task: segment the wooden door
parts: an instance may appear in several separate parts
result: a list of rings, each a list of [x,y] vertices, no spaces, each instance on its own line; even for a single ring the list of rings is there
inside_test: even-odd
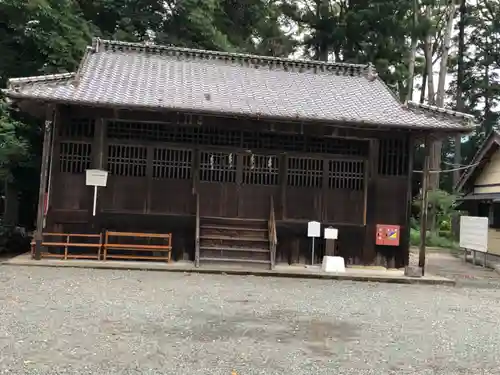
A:
[[[239,165],[241,165],[241,182],[238,187],[238,217],[242,218],[261,219],[268,220],[270,213],[270,201],[272,196],[276,199],[278,198],[280,178],[280,159],[278,155],[259,153],[260,154],[248,153],[244,153],[238,159]]]
[[[238,213],[238,195],[237,172],[237,156],[236,152],[216,150],[218,151],[205,151],[200,151],[199,158],[199,185],[198,189],[200,198],[200,216],[225,217],[237,217]]]

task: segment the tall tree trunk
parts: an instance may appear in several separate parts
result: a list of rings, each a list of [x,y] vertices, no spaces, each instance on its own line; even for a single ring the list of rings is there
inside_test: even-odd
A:
[[[445,87],[445,82],[448,70],[447,68],[449,51],[451,42],[451,36],[453,29],[453,24],[455,13],[455,0],[452,0],[447,9],[447,20],[443,37],[442,51],[440,65],[438,84],[438,89],[436,95],[436,99],[434,102],[434,95],[433,79],[431,71],[429,71],[428,83],[429,89],[429,104],[434,104],[440,107],[444,107]],[[442,144],[442,140],[440,139],[434,141],[431,148],[430,167],[432,172],[429,181],[429,187],[430,191],[439,189],[440,179]],[[435,218],[436,214],[435,207],[432,207],[431,215],[432,221],[431,231],[435,232],[437,229]],[[426,60],[429,56],[428,62],[432,63],[432,47],[428,47],[426,51]],[[427,41],[430,42],[430,37]]]
[[[416,55],[418,39],[416,33],[417,22],[418,2],[417,0],[413,0],[413,10],[412,37],[410,53],[409,57],[408,74],[407,92],[406,101],[411,101],[413,96],[415,64]]]
[[[435,90],[434,86],[433,63],[433,47],[432,36],[431,34],[432,30],[429,30],[425,38],[424,43],[424,52],[426,64],[427,80],[427,87],[428,105],[435,105]],[[426,16],[430,21],[432,17],[432,5],[427,5],[426,10]]]
[[[423,72],[422,76],[421,87],[419,103],[422,104],[425,102],[426,93],[427,79],[427,63],[425,63],[424,71]]]
[[[492,105],[490,85],[489,74],[490,69],[489,64],[489,59],[487,58],[485,62],[484,88],[484,116],[483,120],[485,135],[486,137],[493,129],[493,124],[490,123]]]
[[[445,83],[448,70],[447,68],[448,62],[449,51],[451,46],[451,38],[452,34],[456,8],[455,5],[454,0],[451,3],[448,7],[447,12],[447,20],[445,32],[443,39],[442,51],[441,58],[439,76],[438,85],[438,89],[436,95],[436,105],[439,107],[444,107],[445,87]]]
[[[459,14],[460,12],[459,30],[458,45],[459,43],[458,52],[458,66],[457,77],[456,106],[456,111],[463,112],[465,108],[463,95],[463,91],[465,68],[465,25],[467,13],[467,7],[466,0],[461,0]],[[455,138],[454,153],[454,163],[456,169],[462,164],[461,147],[461,135],[457,135]],[[453,171],[453,186],[456,186],[460,177],[460,170]]]

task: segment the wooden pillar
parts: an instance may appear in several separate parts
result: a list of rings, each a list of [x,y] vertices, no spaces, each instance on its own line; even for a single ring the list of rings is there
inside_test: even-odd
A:
[[[322,185],[321,200],[321,205],[320,203],[321,211],[318,217],[318,221],[328,221],[327,201],[329,190],[330,160],[326,159],[323,159]]]
[[[365,215],[366,219],[365,235],[362,258],[365,264],[372,264],[376,258],[375,237],[375,228],[377,217],[377,208],[376,204],[377,194],[378,165],[379,161],[379,153],[380,143],[378,139],[370,140],[369,152],[368,169],[365,173],[368,173],[367,183]]]
[[[153,169],[154,157],[155,147],[151,145],[147,147],[147,154],[146,177],[146,197],[143,210],[143,213],[147,214],[151,212],[152,192],[153,175],[154,171]]]
[[[94,138],[92,146],[92,168],[102,170],[106,168],[105,161],[106,163],[106,151],[105,146],[106,128],[107,122],[103,119],[97,119],[95,122],[94,134]],[[97,231],[101,231],[100,209],[99,208],[102,201],[102,195],[105,189],[109,187],[98,187],[97,199],[96,206],[96,217],[92,216],[91,220],[93,232]],[[92,215],[93,205],[92,203],[90,206],[90,215]],[[92,193],[93,196],[93,190]]]
[[[288,158],[288,154],[283,154],[281,158],[280,169],[280,194],[279,207],[281,221],[286,219],[286,200],[287,178]]]
[[[237,153],[233,153],[233,163],[236,163],[236,190],[237,198],[236,217],[243,217],[243,211],[242,207],[244,203],[240,193],[243,180],[243,168],[245,160],[245,154]],[[225,206],[223,202],[222,210],[230,210],[230,208]],[[252,154],[246,154],[250,156]]]
[[[423,277],[425,273],[426,249],[426,237],[427,227],[428,205],[428,197],[430,157],[430,143],[427,135],[424,142],[424,164],[422,180],[421,207],[420,239],[419,258],[419,266],[422,272]]]
[[[415,142],[414,137],[410,134],[408,142],[408,172],[407,179],[408,177],[407,194],[406,219],[405,226],[406,239],[402,244],[403,248],[402,249],[404,258],[403,261],[405,267],[409,265],[410,241],[411,224],[412,206],[412,202],[413,174],[415,146]]]
[[[54,202],[57,202],[57,187],[53,186],[58,182],[60,155],[60,139],[58,132],[64,120],[63,115],[59,106],[55,106],[52,129],[51,143],[49,157],[48,183],[47,190],[47,212],[44,219],[43,228],[50,227],[49,231],[53,231],[52,226],[56,224],[51,221],[51,207],[54,207]],[[56,232],[61,232],[62,231],[54,231]]]
[[[42,155],[40,173],[40,181],[37,213],[35,237],[35,248],[34,257],[37,261],[41,259],[43,226],[45,213],[45,198],[48,182],[47,182],[49,166],[50,148],[51,143],[54,114],[54,105],[47,105],[45,120],[43,127],[43,138]]]

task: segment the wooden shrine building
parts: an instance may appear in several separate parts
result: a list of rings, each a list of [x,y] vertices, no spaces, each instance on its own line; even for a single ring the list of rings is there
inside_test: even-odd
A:
[[[500,255],[500,132],[493,130],[479,148],[470,164],[471,165],[460,178],[455,189],[461,195],[458,201],[460,210],[465,211],[471,216],[487,217],[489,219],[488,240],[488,252],[493,254]]]
[[[204,262],[219,261],[311,263],[310,243],[307,237],[307,221],[314,220],[339,229],[335,252],[345,257],[348,264],[375,264],[399,267],[407,264],[409,251],[409,227],[413,146],[428,136],[445,137],[472,129],[471,116],[413,103],[401,104],[371,66],[284,59],[94,39],[75,73],[10,79],[5,93],[18,109],[45,118],[45,136],[37,236],[40,245],[42,231],[65,233],[99,233],[105,230],[152,233],[172,233],[173,259],[195,260],[203,266]],[[93,188],[85,185],[85,171],[92,168],[109,171],[107,186],[99,188],[96,213],[93,217]],[[381,246],[376,243],[376,224],[400,225],[399,246]],[[319,240],[318,262],[322,253]]]

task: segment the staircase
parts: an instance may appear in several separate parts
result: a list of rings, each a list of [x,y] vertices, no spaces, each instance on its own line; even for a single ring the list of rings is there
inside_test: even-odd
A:
[[[203,264],[222,264],[234,266],[254,267],[263,268],[271,268],[271,257],[268,222],[263,220],[212,217],[199,217],[199,263]]]

